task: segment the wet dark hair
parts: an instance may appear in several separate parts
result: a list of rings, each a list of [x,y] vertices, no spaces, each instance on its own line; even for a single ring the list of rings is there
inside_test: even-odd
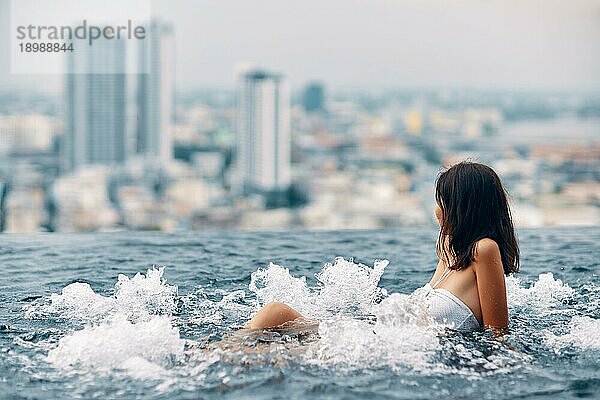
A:
[[[441,226],[437,247],[438,256],[443,254],[450,269],[460,270],[469,266],[473,260],[476,242],[481,239],[488,238],[492,239],[498,244],[505,274],[517,272],[519,268],[519,249],[513,225],[506,192],[497,174],[488,166],[473,162],[463,161],[440,173],[436,180],[435,195],[436,201],[442,211]],[[454,262],[450,264],[450,258],[445,246],[445,242]]]

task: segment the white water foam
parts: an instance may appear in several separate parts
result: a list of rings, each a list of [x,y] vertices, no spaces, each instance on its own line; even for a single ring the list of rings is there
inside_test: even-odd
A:
[[[440,326],[435,324],[427,312],[426,306],[419,291],[411,295],[397,293],[387,296],[386,290],[378,286],[381,277],[389,262],[385,260],[376,260],[373,267],[337,257],[334,263],[327,263],[316,276],[318,284],[316,288],[309,288],[305,277],[293,277],[287,268],[270,263],[266,269],[260,269],[253,273],[249,287],[257,296],[261,304],[273,301],[284,302],[308,317],[319,321],[319,340],[311,344],[304,358],[307,363],[327,366],[334,365],[350,368],[409,365],[413,367],[424,366],[432,350],[439,344],[437,336]],[[374,323],[364,319],[357,319],[358,316],[370,316]]]
[[[389,367],[393,369],[403,366],[409,366],[416,369],[425,369],[432,352],[440,345],[437,336],[440,327],[435,324],[427,312],[424,302],[416,295],[394,293],[370,309],[376,319],[375,324],[349,317],[335,317],[320,323],[319,328],[320,339],[311,346],[309,362],[325,366],[335,365],[351,369],[369,367]]]
[[[39,318],[56,317],[64,319],[85,322],[98,322],[116,314],[123,314],[133,320],[144,320],[150,316],[159,314],[170,315],[176,310],[175,297],[177,293],[177,287],[173,285],[168,285],[163,278],[164,272],[164,267],[148,269],[146,275],[138,273],[132,278],[119,274],[117,282],[114,287],[114,296],[106,297],[95,293],[89,284],[77,282],[69,285],[62,289],[61,294],[52,294],[50,297],[51,305],[32,305],[25,310],[25,317],[30,318]]]
[[[555,279],[552,273],[544,273],[539,275],[538,280],[528,287],[525,287],[521,279],[513,275],[506,277],[507,295],[507,299],[509,308],[532,308],[539,312],[547,312],[572,299],[575,292],[568,284],[564,283],[559,279]]]
[[[166,374],[166,367],[175,360],[183,356],[184,340],[180,339],[179,330],[172,324],[171,315],[176,309],[175,297],[178,287],[166,283],[163,278],[164,268],[149,269],[145,275],[138,273],[131,279],[124,275],[119,276],[114,288],[114,296],[106,297],[95,293],[87,283],[74,283],[65,287],[60,294],[51,295],[51,304],[30,309],[28,314],[30,318],[44,316],[81,322],[87,324],[82,330],[76,331],[60,339],[56,347],[49,351],[47,360],[56,367],[62,369],[82,369],[101,373],[120,369],[131,377],[140,379],[163,378]]]
[[[567,347],[572,346],[584,350],[600,350],[600,335],[598,334],[600,331],[600,320],[585,316],[577,316],[572,318],[569,324],[569,333],[562,335],[547,334],[546,343],[552,347],[558,352]]]
[[[246,292],[243,290],[237,290],[230,292],[220,289],[215,290],[213,293],[222,296],[220,300],[214,301],[204,298],[205,293],[205,289],[199,287],[198,292],[187,296],[182,299],[186,308],[190,309],[190,322],[201,325],[206,324],[212,324],[226,328],[231,328],[228,323],[234,325],[235,328],[239,328],[242,324],[257,307],[245,304],[246,300]]]
[[[190,321],[200,324],[211,323],[218,325],[246,322],[259,305],[272,301],[280,301],[290,305],[309,318],[319,321],[319,340],[309,343],[302,359],[308,364],[328,367],[332,366],[353,369],[388,367],[393,369],[409,367],[416,370],[444,372],[445,365],[436,364],[432,357],[440,348],[439,334],[443,326],[433,323],[419,290],[411,294],[394,293],[388,296],[386,290],[378,286],[381,277],[388,264],[388,260],[377,260],[372,267],[337,257],[334,263],[327,263],[316,276],[318,286],[309,288],[306,277],[293,277],[287,268],[272,263],[253,272],[249,288],[259,301],[247,298],[245,291],[217,289],[222,300],[212,301],[197,295],[190,303]],[[176,308],[175,297],[178,288],[165,283],[162,269],[149,269],[146,275],[137,274],[131,279],[121,275],[115,287],[115,296],[107,297],[96,294],[88,284],[77,283],[66,286],[60,295],[52,295],[50,305],[45,308],[32,310],[31,316],[44,315],[86,322],[88,326],[61,339],[58,344],[48,355],[48,361],[61,368],[89,367],[93,370],[122,370],[134,378],[147,379],[164,375],[173,361],[184,356],[184,344],[170,317]],[[513,276],[506,278],[509,309],[541,309],[551,313],[573,297],[574,290],[549,273],[540,275],[530,286]],[[457,355],[470,360],[468,365],[476,365],[490,371],[505,371],[515,366],[515,355],[502,353],[484,357],[478,350],[467,349],[460,344],[450,344]],[[597,348],[598,344],[585,336],[600,329],[597,320],[574,320],[569,334],[548,339],[553,346],[573,344],[583,348]],[[199,375],[215,361],[214,354],[185,354],[189,362],[196,356],[198,360],[186,367],[186,374],[195,371]],[[207,356],[211,362],[203,363]]]
[[[114,369],[123,369],[134,377],[152,378],[159,378],[164,375],[166,371],[162,366],[183,355],[184,341],[180,339],[178,329],[173,327],[168,316],[154,316],[148,320],[135,323],[130,322],[124,315],[120,314],[96,326],[90,326],[64,337],[58,342],[58,346],[50,351],[47,360],[58,367],[86,367],[91,368],[96,372],[107,372]]]
[[[77,282],[69,285],[63,288],[60,294],[52,294],[50,297],[51,305],[43,304],[30,304],[25,310],[25,317],[32,319],[40,319],[50,317],[55,317],[67,320],[74,320],[84,322],[89,322],[102,320],[114,312],[116,305],[116,300],[111,297],[105,297],[95,293],[89,284]]]
[[[249,289],[254,292],[261,304],[276,301],[286,303],[307,317],[319,320],[334,315],[352,315],[368,313],[373,305],[386,294],[385,290],[377,286],[389,260],[376,260],[373,269],[363,264],[348,261],[341,257],[336,257],[334,263],[326,263],[321,271],[315,275],[319,285],[312,289],[307,286],[306,277],[297,278],[292,276],[287,268],[271,263],[264,269],[260,268],[252,274]]]

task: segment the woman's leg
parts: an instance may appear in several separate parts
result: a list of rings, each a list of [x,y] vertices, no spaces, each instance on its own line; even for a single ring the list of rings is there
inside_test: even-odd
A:
[[[267,304],[245,325],[244,329],[265,329],[277,327],[287,322],[299,319],[305,319],[302,315],[295,310],[283,303],[277,302],[272,302]]]

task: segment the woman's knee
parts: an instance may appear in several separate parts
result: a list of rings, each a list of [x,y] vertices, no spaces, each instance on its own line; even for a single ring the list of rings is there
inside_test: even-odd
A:
[[[252,328],[267,328],[279,326],[285,323],[303,317],[297,311],[285,304],[280,302],[270,302],[263,307],[249,322],[245,327]]]
[[[290,307],[284,303],[280,302],[269,302],[263,307],[263,311],[269,314],[274,315],[294,314],[298,313]]]

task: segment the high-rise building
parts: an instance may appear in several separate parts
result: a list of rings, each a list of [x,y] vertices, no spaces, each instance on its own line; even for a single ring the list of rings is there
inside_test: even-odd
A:
[[[288,189],[291,179],[290,152],[290,92],[286,80],[280,75],[260,70],[251,69],[240,72],[238,77],[237,100],[237,161],[238,175],[237,180],[240,190],[243,194],[276,192]]]
[[[136,151],[153,161],[164,162],[170,160],[173,152],[171,135],[170,131],[171,127],[174,92],[174,35],[172,26],[154,19],[149,25],[147,30],[149,34],[147,40],[141,41],[139,55],[140,70],[144,72],[138,76],[138,111],[136,143]]]
[[[77,50],[69,53],[66,80],[67,116],[67,128],[63,149],[63,168],[69,171],[75,170],[84,165],[95,164],[113,165],[125,161],[127,151],[126,146],[126,76],[125,71],[126,55],[125,40],[99,40],[90,47],[85,40],[73,43]]]
[[[304,90],[302,98],[302,103],[303,107],[306,112],[319,112],[324,111],[324,90],[323,85],[317,82],[314,82],[307,84]]]

